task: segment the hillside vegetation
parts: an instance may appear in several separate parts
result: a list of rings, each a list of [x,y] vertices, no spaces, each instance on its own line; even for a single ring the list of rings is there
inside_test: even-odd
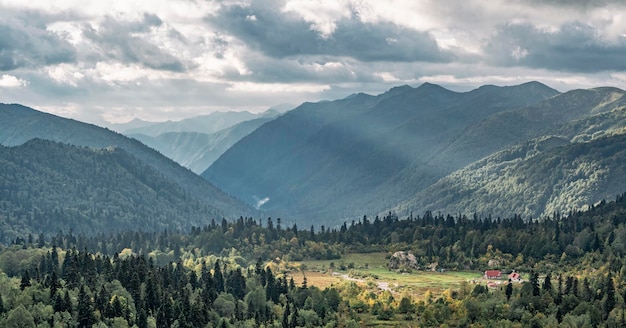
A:
[[[0,144],[7,146],[14,146],[23,144],[32,139],[37,138],[86,147],[97,148],[104,148],[111,147],[120,148],[138,159],[144,165],[153,169],[173,183],[177,184],[187,194],[201,202],[206,206],[214,208],[222,215],[232,218],[242,215],[253,215],[257,213],[253,208],[228,195],[187,169],[136,140],[128,138],[122,135],[100,127],[40,112],[30,108],[19,105],[10,105],[0,104]]]
[[[60,233],[49,239],[41,236],[31,240],[16,240],[14,245],[0,250],[0,327],[106,326],[169,327],[390,327],[492,326],[505,327],[617,327],[624,324],[626,267],[622,259],[626,256],[626,193],[611,202],[602,202],[584,212],[576,212],[539,221],[525,221],[518,217],[500,219],[426,214],[401,220],[393,216],[361,220],[337,229],[301,230],[296,227],[283,227],[269,218],[264,226],[250,218],[193,228],[190,234],[126,232],[111,236],[86,237]],[[322,289],[310,283],[292,260],[333,259],[338,253],[361,251],[392,252],[399,249],[413,251],[420,264],[450,269],[475,268],[477,273],[437,273],[421,271],[364,276],[369,270],[358,263],[330,262],[329,267],[352,279]],[[464,281],[428,290],[421,297],[378,279],[417,280],[438,280],[477,277],[488,267],[501,270],[505,275],[513,269],[523,274],[524,282],[493,281],[489,284]],[[367,254],[353,254],[344,259],[367,258]],[[207,243],[216,236],[222,236],[219,243]]]
[[[146,165],[122,149],[113,147],[98,149],[83,148],[39,139],[34,139],[20,146],[8,147],[0,146],[0,243],[40,233],[49,236],[64,230],[89,235],[130,230],[160,231],[166,229],[175,230],[188,229],[192,226],[207,224],[213,219],[220,219],[225,215],[222,211],[196,199],[174,182],[151,167]]]
[[[397,87],[377,96],[358,94],[336,101],[304,104],[257,129],[225,152],[202,176],[226,191],[251,204],[260,204],[259,200],[266,200],[262,208],[302,222],[314,220],[330,224],[339,224],[339,218],[354,217],[389,208],[455,170],[479,158],[443,158],[436,162],[430,161],[451,143],[467,128],[496,113],[534,104],[558,94],[555,90],[536,82],[511,87],[486,86],[466,93],[458,93],[427,83],[417,88],[407,86]]]
[[[515,121],[519,128],[501,126],[506,131],[521,131],[527,135],[543,135],[537,138],[515,144],[453,173],[420,192],[393,210],[402,215],[414,211],[430,210],[464,214],[481,213],[485,215],[504,216],[514,213],[527,217],[540,217],[579,209],[622,192],[622,187],[626,182],[626,134],[626,101],[623,91],[619,92],[612,89],[599,89],[583,92],[614,101],[600,101],[596,99],[590,104],[585,105],[585,113],[570,114],[571,121],[544,123],[531,134],[522,120]],[[537,112],[528,115],[534,122],[544,121]],[[566,94],[547,101],[552,104],[562,97],[578,96]],[[547,111],[543,106],[536,106],[536,112]],[[531,109],[505,113],[511,115]],[[471,142],[472,138],[468,136],[466,141]]]

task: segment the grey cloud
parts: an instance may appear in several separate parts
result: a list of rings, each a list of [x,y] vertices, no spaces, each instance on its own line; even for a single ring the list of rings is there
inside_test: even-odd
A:
[[[486,45],[485,51],[488,55],[488,60],[501,66],[517,65],[534,68],[539,68],[563,71],[588,73],[602,71],[626,71],[626,38],[622,38],[613,42],[608,42],[598,37],[598,31],[591,26],[578,23],[571,23],[561,27],[558,31],[553,33],[539,29],[529,24],[511,24],[499,27],[496,34]]]
[[[235,36],[249,46],[275,58],[283,58],[296,56],[321,55],[350,57],[363,61],[388,61],[409,62],[413,61],[436,62],[447,62],[453,59],[453,55],[441,49],[431,34],[404,28],[391,23],[365,24],[355,17],[336,21],[336,29],[330,37],[322,38],[317,31],[311,30],[311,24],[301,19],[294,14],[275,10],[276,6],[265,3],[260,4],[254,3],[247,7],[233,6],[224,7],[216,16],[207,17],[207,21]]]
[[[145,39],[131,34],[146,32],[153,26],[159,26],[163,23],[157,15],[144,14],[143,20],[132,22],[119,22],[108,16],[97,30],[86,24],[83,29],[83,34],[88,38],[96,45],[97,49],[85,57],[92,57],[91,60],[96,60],[100,57],[104,58],[117,60],[127,63],[138,63],[146,67],[159,70],[163,70],[179,72],[185,71],[185,65],[177,58],[159,48]]]
[[[624,0],[591,0],[593,1],[585,0],[525,0],[523,1],[533,5],[547,6],[562,7],[572,7],[582,9],[588,9],[602,7],[609,5],[615,4],[620,5],[624,5]]]
[[[364,76],[370,75],[371,71],[361,66],[357,67],[358,63],[351,63],[346,61],[342,61],[342,66],[328,69],[316,69],[316,65],[323,66],[325,62],[333,61],[327,58],[322,58],[318,56],[312,56],[308,58],[288,58],[280,59],[264,56],[256,52],[252,52],[244,55],[243,59],[246,63],[246,67],[254,73],[251,75],[240,75],[238,70],[230,70],[226,72],[225,78],[234,81],[246,81],[253,80],[254,82],[271,83],[293,83],[302,82],[331,83],[352,82],[364,79]]]
[[[45,24],[39,22],[35,23],[14,18],[9,20],[0,17],[0,71],[7,71],[16,69],[22,67],[37,67],[69,62],[73,62],[76,56],[75,49],[67,42],[54,33],[47,30]]]

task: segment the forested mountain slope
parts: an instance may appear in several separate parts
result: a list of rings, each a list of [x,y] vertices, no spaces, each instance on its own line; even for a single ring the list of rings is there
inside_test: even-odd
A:
[[[37,111],[21,105],[10,105],[0,104],[0,144],[7,146],[20,145],[31,139],[38,138],[82,146],[97,148],[103,148],[111,146],[121,148],[138,159],[144,164],[153,168],[170,180],[182,187],[185,192],[208,205],[217,209],[224,215],[228,217],[238,217],[242,215],[252,215],[257,214],[255,210],[223,192],[203,179],[152,149],[137,141],[103,128]]]
[[[188,192],[153,168],[146,165],[122,149],[112,147],[100,149],[85,148],[38,139],[33,139],[19,146],[9,147],[0,146],[0,242],[7,242],[18,237],[25,238],[28,234],[37,235],[41,233],[53,235],[61,231],[73,231],[89,235],[127,230],[161,231],[165,229],[176,230],[209,223],[214,219],[221,220],[224,215],[222,210],[192,197]]]
[[[496,113],[537,103],[559,94],[554,90],[536,82],[509,87],[486,86],[466,93],[458,93],[427,83],[417,88],[406,86],[394,88],[378,96],[358,94],[336,101],[304,104],[261,127],[237,143],[220,157],[202,176],[226,191],[252,204],[262,200],[267,200],[263,208],[276,211],[295,219],[310,219],[330,221],[337,218],[358,216],[386,208],[403,200],[411,195],[408,191],[427,187],[455,169],[459,169],[472,161],[450,161],[453,165],[440,165],[428,161],[448,147],[467,128]],[[409,169],[420,173],[408,176],[410,180],[398,179],[399,173]]]
[[[447,176],[395,208],[400,213],[428,210],[470,214],[476,212],[486,215],[507,216],[514,214],[536,217],[577,209],[621,193],[626,185],[626,99],[624,91],[611,88],[600,88],[588,90],[577,90],[560,95],[535,106],[498,114],[469,129],[460,141],[465,146],[452,145],[453,153],[469,157],[471,151],[483,152],[500,147],[504,149]],[[517,139],[523,140],[533,136],[537,138],[507,146]],[[497,135],[488,139],[484,129]]]

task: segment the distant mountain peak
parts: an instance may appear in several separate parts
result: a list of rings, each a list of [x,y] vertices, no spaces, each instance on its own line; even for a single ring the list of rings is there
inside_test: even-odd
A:
[[[592,89],[592,90],[597,91],[611,93],[611,92],[625,94],[626,92],[625,90],[615,87],[605,86],[601,86],[603,87],[597,87]]]
[[[541,87],[548,88],[550,87],[538,81],[532,80],[534,81],[529,81],[521,84],[518,86],[524,86]]]
[[[406,84],[404,85],[393,87],[386,92],[386,94],[398,94],[406,92],[412,90],[414,90],[414,88]]]
[[[441,86],[440,85],[428,82],[424,82],[417,88],[439,88],[446,89]]]
[[[427,82],[425,82],[415,89],[416,91],[422,93],[435,94],[446,95],[451,94],[455,94],[457,93],[448,89],[447,89],[440,85]]]
[[[432,93],[453,92],[439,85],[426,82],[415,88],[408,85],[402,85],[394,87],[385,92],[384,95],[389,96],[395,96],[403,94],[415,92],[424,93]]]
[[[540,82],[536,81],[528,81],[530,82],[523,83],[517,86],[517,87],[525,89],[543,89],[555,92],[556,93],[560,93],[559,91],[544,84]]]

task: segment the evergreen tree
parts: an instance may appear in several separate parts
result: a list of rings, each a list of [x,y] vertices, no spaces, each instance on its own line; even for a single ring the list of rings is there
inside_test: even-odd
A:
[[[605,282],[604,291],[605,297],[603,301],[602,308],[605,321],[615,306],[616,302],[615,295],[615,289],[613,281],[611,272],[609,272]]]
[[[31,286],[30,275],[28,270],[25,270],[22,276],[20,284],[20,290],[24,291],[23,290],[27,287],[29,287]]]
[[[566,277],[565,290],[564,294],[567,295],[571,294],[573,292],[574,278],[571,276]]]
[[[94,298],[94,310],[99,310],[103,314],[110,299],[110,297],[108,291],[106,290],[104,285],[102,285],[99,292],[97,294]]]
[[[510,300],[511,295],[512,297],[513,288],[512,283],[509,279],[509,283],[506,286],[505,290],[505,294],[507,298],[507,300]]]
[[[583,280],[582,295],[582,300],[586,302],[589,302],[593,300],[594,296],[593,292],[591,289],[591,287],[589,281],[587,277],[586,276]]]
[[[1,315],[5,312],[3,300],[0,294],[0,315]]]
[[[303,280],[301,288],[303,289],[307,289],[308,288],[308,284],[307,279],[305,274],[303,272]]]
[[[93,305],[90,297],[85,290],[84,286],[81,286],[78,296],[77,320],[78,324],[78,328],[91,328],[96,321],[93,311]]]
[[[139,309],[139,312],[137,318],[137,323],[136,323],[138,328],[148,328],[147,316],[146,312],[143,307]]]
[[[57,292],[54,296],[53,301],[53,308],[54,312],[62,312],[66,310],[66,307],[64,303],[63,297],[58,293]]]
[[[238,299],[242,300],[246,293],[246,281],[242,273],[241,268],[237,268],[235,271],[231,271],[228,276],[227,283],[227,292],[234,295]]]
[[[158,308],[159,304],[159,293],[157,285],[154,281],[153,277],[149,276],[145,284],[145,303],[147,310],[153,313]]]
[[[66,289],[64,294],[63,301],[64,306],[64,310],[70,313],[73,311],[73,307],[69,293],[67,289]]]
[[[539,296],[540,294],[539,282],[538,273],[531,272],[531,275],[530,282],[532,286],[532,295],[535,296]]]
[[[288,302],[285,306],[284,313],[283,311],[282,326],[284,328],[288,328],[289,326],[289,317],[291,313],[289,304]]]
[[[218,294],[224,292],[225,288],[224,279],[220,265],[220,261],[218,259],[215,264],[214,269],[213,278],[215,286],[215,289]]]
[[[551,273],[548,273],[545,278],[542,287],[543,291],[551,294],[552,292]]]

